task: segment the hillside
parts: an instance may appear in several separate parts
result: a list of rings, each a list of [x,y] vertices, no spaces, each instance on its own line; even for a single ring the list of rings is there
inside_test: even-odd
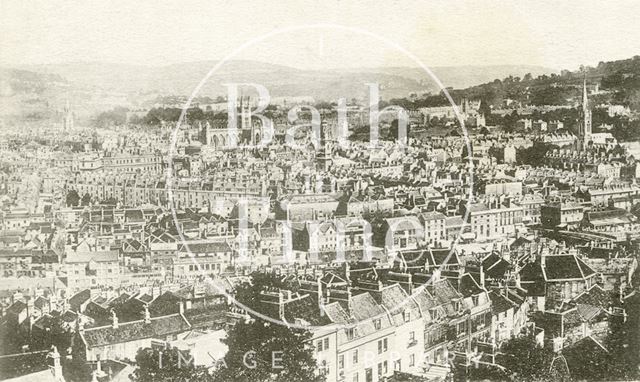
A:
[[[599,63],[597,67],[588,67],[573,72],[565,70],[559,73],[543,73],[536,76],[534,72],[528,72],[521,77],[512,75],[480,84],[461,89],[449,89],[450,95],[458,102],[464,98],[481,100],[488,106],[495,108],[501,108],[507,104],[534,105],[574,105],[578,103],[581,94],[583,82],[585,78],[592,94],[597,85],[599,92],[590,96],[592,104],[613,103],[628,106],[633,110],[640,110],[640,56],[636,56],[630,59]],[[392,99],[391,103],[399,105],[409,109],[424,107],[448,105],[449,101],[441,94],[410,99],[405,97]]]
[[[560,105],[569,104],[577,100],[580,94],[584,77],[590,87],[599,86],[599,94],[594,95],[593,103],[603,103],[610,102],[629,106],[634,110],[640,110],[640,55],[629,59],[607,62],[600,62],[597,67],[587,67],[582,71],[569,71],[565,70],[558,74],[519,77],[510,77],[471,87],[455,93],[459,96],[485,100],[488,104],[499,106],[507,99],[515,100],[524,104],[543,105]]]

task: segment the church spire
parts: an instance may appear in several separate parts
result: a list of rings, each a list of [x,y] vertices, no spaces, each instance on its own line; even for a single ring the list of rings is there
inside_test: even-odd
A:
[[[586,111],[588,107],[588,96],[586,82],[586,72],[583,77],[583,88],[582,101],[582,105],[583,111]]]
[[[579,122],[579,127],[578,132],[579,134],[577,142],[579,151],[585,151],[591,139],[592,129],[592,117],[591,110],[589,109],[587,88],[586,81],[586,71],[583,75],[582,103],[580,113],[581,120]]]

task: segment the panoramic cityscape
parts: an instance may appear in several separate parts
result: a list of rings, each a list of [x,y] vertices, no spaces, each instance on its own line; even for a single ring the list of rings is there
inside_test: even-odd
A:
[[[326,3],[174,2],[1,2],[0,29],[0,381],[76,382],[225,381],[272,382],[625,381],[640,380],[640,48],[637,3],[565,2],[414,2],[381,4],[337,0]]]

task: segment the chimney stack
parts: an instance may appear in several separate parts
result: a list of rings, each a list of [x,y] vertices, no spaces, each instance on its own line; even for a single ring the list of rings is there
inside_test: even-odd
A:
[[[284,295],[281,289],[278,293],[278,306],[279,312],[278,310],[279,316],[279,317],[282,321],[284,318]]]
[[[320,311],[320,315],[324,317],[324,299],[322,291],[321,279],[319,276],[317,279],[317,287],[318,303],[318,307]]]
[[[347,304],[349,312],[350,317],[354,317],[354,309],[352,299],[351,287],[349,286],[348,285],[346,290],[347,294]]]
[[[58,351],[57,350],[56,346],[52,346],[52,351],[47,356],[53,359],[53,365],[51,368],[52,373],[55,381],[64,381],[64,379],[62,373],[62,369],[60,361],[60,355]]]
[[[116,314],[114,310],[113,309],[111,310],[112,316],[112,325],[113,329],[117,329],[119,326],[118,319]]]
[[[145,304],[144,307],[144,320],[145,324],[149,324],[151,323],[151,319],[150,314],[148,307],[148,304]]]

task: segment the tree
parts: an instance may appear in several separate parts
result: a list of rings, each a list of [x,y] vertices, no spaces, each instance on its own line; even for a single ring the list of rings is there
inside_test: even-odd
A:
[[[509,381],[509,377],[503,370],[498,367],[481,364],[472,364],[468,367],[461,366],[453,369],[453,381],[490,381],[494,382],[501,381]]]
[[[541,347],[536,342],[535,337],[529,335],[512,339],[504,344],[501,349],[503,355],[498,363],[505,367],[512,380],[521,381],[542,381],[551,380],[549,369],[554,355],[552,350]]]
[[[127,108],[119,107],[114,108],[114,109],[100,113],[95,119],[96,126],[101,127],[106,127],[116,125],[122,125],[126,123],[128,110]]]
[[[325,380],[323,375],[316,375],[317,364],[314,355],[311,341],[312,335],[308,330],[288,327],[283,323],[274,323],[257,317],[247,322],[240,322],[233,326],[224,340],[229,349],[220,368],[214,375],[221,381],[236,380],[241,381],[276,382],[301,381],[320,382]],[[235,295],[237,300],[253,310],[273,317],[277,315],[268,305],[262,304],[260,296],[261,292],[268,290],[276,290],[287,286],[278,275],[270,273],[253,273],[251,282],[242,284],[236,288]]]
[[[100,202],[100,204],[105,205],[116,205],[118,202],[118,200],[113,197],[109,197]]]
[[[66,203],[67,207],[78,206],[80,201],[80,197],[77,191],[75,190],[70,190],[67,192],[66,199]]]
[[[236,380],[240,381],[273,382],[305,381],[314,382],[321,382],[325,380],[324,375],[316,375],[317,366],[311,342],[311,333],[306,330],[287,327],[283,324],[272,323],[259,319],[246,322],[241,322],[233,326],[225,341],[229,349],[224,358],[223,366],[214,374],[216,378],[222,381]]]
[[[0,358],[0,379],[10,378],[39,371],[48,363],[47,354],[51,349],[54,344],[62,357],[63,363],[66,359],[67,351],[70,348],[72,335],[69,329],[65,325],[60,315],[53,315],[49,324],[46,330],[42,330],[34,328],[28,337],[20,333],[18,329],[12,325],[3,324],[0,328],[0,354],[11,354],[11,356]],[[19,354],[24,352],[25,348],[29,350],[24,354]]]
[[[171,381],[175,382],[192,381],[213,382],[214,378],[210,374],[208,368],[201,366],[194,366],[191,355],[186,352],[182,352],[176,348],[164,348],[166,349],[148,348],[143,348],[139,350],[136,356],[136,363],[138,367],[130,376],[133,381],[140,382]]]
[[[91,195],[87,193],[84,193],[86,194],[82,197],[81,204],[83,206],[89,206],[91,202]]]
[[[558,148],[557,146],[550,144],[546,143],[536,142],[532,146],[522,150],[517,154],[517,160],[519,164],[528,164],[535,167],[542,167],[545,163],[545,157],[548,152]]]
[[[485,99],[482,99],[480,103],[479,108],[478,110],[480,114],[484,114],[486,116],[484,117],[489,117],[491,114],[491,108]]]
[[[626,313],[632,318],[626,320],[619,316],[615,316],[611,317],[609,325],[610,331],[603,344],[608,351],[608,363],[606,371],[606,376],[612,380],[638,380],[640,360],[638,349],[638,334],[640,330],[638,323],[638,309],[640,306],[638,298],[634,295],[625,302]],[[620,296],[614,296],[615,299]]]
[[[391,140],[395,140],[400,141],[401,137],[400,136],[399,121],[398,119],[394,119],[391,123],[389,131],[389,136]],[[410,134],[410,127],[407,123],[405,133],[406,134],[404,138],[407,140]]]

